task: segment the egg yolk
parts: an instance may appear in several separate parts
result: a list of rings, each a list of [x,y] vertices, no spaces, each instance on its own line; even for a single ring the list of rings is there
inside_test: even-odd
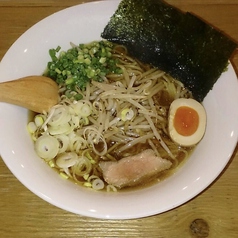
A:
[[[174,127],[175,129],[180,135],[185,136],[190,136],[195,133],[198,128],[199,124],[199,116],[197,112],[197,111],[190,107],[184,106],[180,107],[176,110],[176,111],[174,119]]]

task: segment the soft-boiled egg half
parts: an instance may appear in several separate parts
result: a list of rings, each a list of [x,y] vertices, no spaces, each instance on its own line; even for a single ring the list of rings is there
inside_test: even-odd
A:
[[[197,144],[201,140],[204,135],[206,127],[206,112],[204,107],[197,100],[191,99],[180,98],[175,100],[171,103],[169,111],[168,124],[169,133],[172,140],[182,146],[191,146]]]

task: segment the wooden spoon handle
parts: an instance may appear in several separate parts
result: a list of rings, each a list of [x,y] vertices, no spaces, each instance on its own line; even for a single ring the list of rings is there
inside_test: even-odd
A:
[[[57,103],[59,99],[58,90],[58,85],[52,80],[46,77],[42,76],[28,76],[30,77],[19,78],[21,79],[0,83],[0,101],[17,105],[23,107],[27,108],[33,111],[38,112],[48,111],[51,107]]]

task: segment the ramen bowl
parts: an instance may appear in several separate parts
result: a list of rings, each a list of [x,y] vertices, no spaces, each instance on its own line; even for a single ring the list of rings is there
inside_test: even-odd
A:
[[[33,143],[27,129],[27,123],[29,119],[29,111],[20,107],[4,103],[0,103],[1,132],[0,137],[0,153],[7,166],[20,182],[28,189],[41,198],[55,206],[73,213],[91,217],[107,219],[127,219],[145,217],[161,213],[170,210],[187,202],[199,194],[217,178],[228,162],[237,143],[238,129],[238,111],[234,110],[238,102],[238,87],[236,75],[230,63],[227,71],[222,74],[220,78],[206,97],[203,103],[207,113],[207,127],[204,137],[187,161],[173,174],[161,182],[139,189],[115,192],[101,192],[82,187],[62,178],[35,154]],[[77,44],[100,40],[100,35],[118,5],[119,1],[100,1],[71,7],[56,13],[44,19],[29,29],[14,43],[3,58],[0,67],[0,80],[9,80],[31,75],[39,75],[43,73],[50,58],[48,53],[49,49],[61,46],[64,51],[70,48],[70,42]]]

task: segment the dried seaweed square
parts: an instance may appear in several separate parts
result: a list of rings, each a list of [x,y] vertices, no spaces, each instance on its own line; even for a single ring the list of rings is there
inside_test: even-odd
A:
[[[125,45],[128,49],[129,53],[143,62],[148,63],[166,72],[175,78],[181,81],[185,86],[191,90],[195,99],[202,101],[207,94],[212,88],[215,83],[227,66],[228,61],[237,45],[220,31],[209,25],[191,13],[185,13],[174,7],[160,0],[122,0],[117,9],[106,26],[102,33],[102,37],[112,42]]]

